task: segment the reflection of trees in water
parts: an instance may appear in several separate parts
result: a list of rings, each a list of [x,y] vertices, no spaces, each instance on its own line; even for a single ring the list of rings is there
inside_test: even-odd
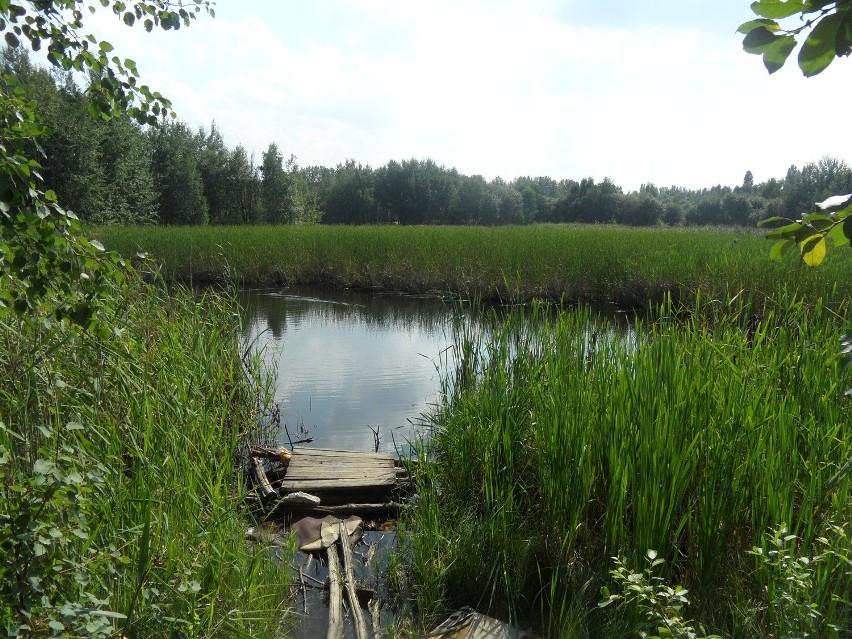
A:
[[[275,339],[280,339],[288,328],[297,329],[303,323],[347,326],[356,324],[365,326],[367,330],[384,331],[390,326],[423,333],[444,333],[460,308],[451,303],[443,303],[439,300],[406,296],[376,295],[361,292],[321,289],[295,289],[282,292],[268,291],[242,291],[239,297],[244,311],[245,326],[249,332],[256,326],[269,329]]]

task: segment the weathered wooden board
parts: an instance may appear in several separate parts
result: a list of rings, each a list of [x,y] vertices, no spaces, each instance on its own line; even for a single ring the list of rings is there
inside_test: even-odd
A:
[[[314,456],[326,458],[331,457],[346,457],[358,459],[367,459],[369,458],[393,461],[393,457],[384,454],[324,448],[295,448],[293,451],[293,458]]]
[[[280,495],[302,491],[321,498],[321,506],[358,503],[372,503],[385,504],[391,501],[394,489],[398,481],[398,471],[394,459],[387,455],[318,448],[295,448],[286,467],[274,465],[268,476],[274,489]]]
[[[330,449],[310,448],[296,448],[283,476],[278,478],[273,484],[286,492],[304,491],[310,493],[336,491],[384,491],[396,484],[396,474],[393,457],[385,455]]]
[[[282,492],[296,492],[300,491],[307,492],[312,494],[317,491],[322,491],[367,489],[374,488],[378,489],[395,486],[395,481],[393,477],[389,480],[380,478],[369,478],[365,479],[327,479],[283,480],[279,483]]]

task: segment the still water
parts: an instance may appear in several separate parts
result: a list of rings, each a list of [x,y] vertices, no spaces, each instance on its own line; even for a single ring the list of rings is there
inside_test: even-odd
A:
[[[377,449],[374,431],[378,431],[379,453],[406,454],[409,442],[426,431],[423,417],[439,398],[440,375],[448,371],[454,327],[454,307],[432,299],[380,296],[343,290],[313,289],[247,290],[240,295],[246,313],[244,338],[263,350],[265,361],[275,367],[276,382],[275,399],[281,410],[281,420],[293,440],[313,438],[312,446],[371,451]],[[287,435],[282,431],[279,441],[287,444]]]

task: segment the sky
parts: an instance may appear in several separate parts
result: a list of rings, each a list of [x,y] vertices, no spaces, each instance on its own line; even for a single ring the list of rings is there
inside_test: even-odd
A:
[[[396,0],[217,0],[214,19],[203,15],[188,28],[167,32],[129,28],[105,10],[87,18],[91,33],[114,44],[116,54],[136,60],[143,81],[170,99],[179,118],[194,128],[216,124],[230,148],[242,143],[258,159],[272,141],[286,157],[293,153],[300,165],[334,166],[349,159],[378,168],[390,160],[427,159],[467,175],[479,174],[488,179],[546,176],[556,179],[609,178],[629,192],[644,183],[692,188],[741,184],[747,170],[757,182],[785,175],[788,168],[830,156],[852,163],[852,131],[843,115],[852,101],[852,59],[839,59],[816,78],[803,78],[792,57],[783,69],[769,76],[760,57],[743,52],[737,26],[753,17],[747,0],[436,0],[416,3]]]

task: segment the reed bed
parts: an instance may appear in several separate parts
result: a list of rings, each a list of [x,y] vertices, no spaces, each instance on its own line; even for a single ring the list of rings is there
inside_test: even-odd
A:
[[[202,296],[142,282],[127,272],[133,281],[115,298],[119,305],[109,320],[109,334],[84,332],[64,323],[45,324],[8,320],[0,325],[0,536],[3,550],[0,560],[0,622],[7,636],[158,636],[191,637],[277,636],[289,581],[287,570],[245,539],[246,521],[237,455],[246,432],[256,424],[263,393],[256,360],[242,360],[236,299],[227,295]]]
[[[557,312],[545,306],[511,314],[490,336],[461,333],[455,348],[460,363],[453,377],[445,379],[445,398],[432,416],[433,434],[419,449],[420,499],[404,531],[406,559],[421,620],[427,624],[458,605],[471,605],[523,625],[532,624],[548,637],[635,637],[637,607],[597,607],[617,556],[640,573],[651,549],[667,562],[656,569],[669,585],[681,584],[690,591],[685,616],[727,637],[795,637],[784,598],[792,587],[787,575],[778,579],[749,551],[758,546],[770,551],[773,532],[784,526],[795,536],[785,540],[791,557],[816,558],[808,582],[790,597],[816,613],[812,637],[848,636],[852,616],[848,534],[852,534],[852,490],[848,474],[838,481],[838,472],[852,455],[851,406],[837,361],[840,316],[822,304],[788,296],[761,303],[745,298],[680,310],[666,304],[653,322],[638,320],[623,331],[585,309]]]
[[[819,273],[800,265],[791,253],[780,264],[767,260],[768,243],[755,233],[722,229],[641,229],[602,225],[540,225],[523,227],[270,226],[208,227],[105,227],[92,230],[105,246],[129,257],[142,250],[161,260],[166,277],[196,282],[227,280],[232,276],[245,285],[286,285],[319,284],[413,294],[435,293],[458,298],[519,302],[537,299],[644,307],[650,299],[659,303],[668,295],[687,305],[699,291],[706,298],[727,299],[741,290],[768,297],[782,280],[809,298],[821,297],[828,302],[838,297],[832,283],[847,280],[852,270],[846,251],[832,251]]]

